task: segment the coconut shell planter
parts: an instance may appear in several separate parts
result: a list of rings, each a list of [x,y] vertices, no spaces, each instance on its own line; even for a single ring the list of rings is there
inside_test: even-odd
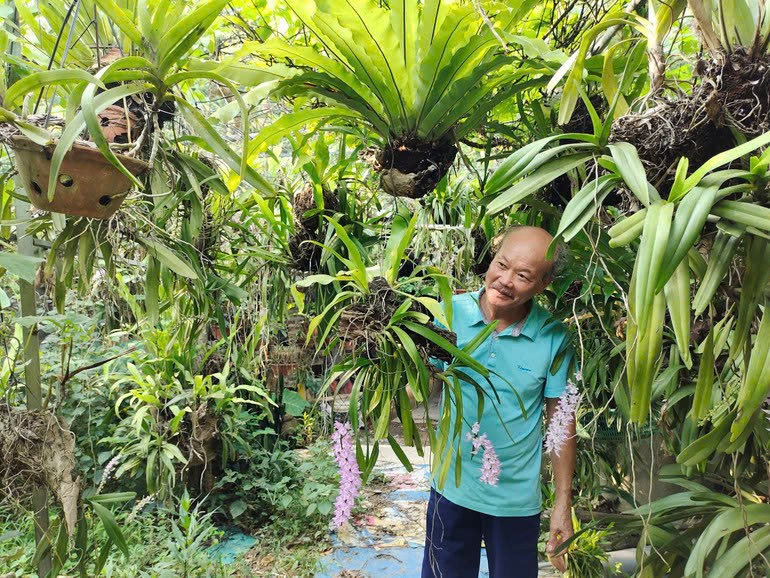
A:
[[[60,169],[53,199],[48,200],[47,191],[51,166],[51,160],[56,143],[41,145],[23,136],[13,136],[12,147],[15,151],[15,163],[32,205],[41,210],[100,219],[108,219],[115,213],[131,189],[132,182],[109,162],[98,149],[76,143],[65,156]],[[118,154],[118,158],[133,175],[139,176],[147,171],[148,164],[138,159]]]

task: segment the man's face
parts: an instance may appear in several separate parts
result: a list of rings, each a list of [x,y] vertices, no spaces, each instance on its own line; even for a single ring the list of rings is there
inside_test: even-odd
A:
[[[544,259],[550,240],[548,233],[540,229],[523,228],[511,232],[500,248],[487,271],[485,279],[486,297],[489,304],[499,310],[513,310],[525,304],[535,295],[544,290],[549,281],[547,275],[551,264]]]

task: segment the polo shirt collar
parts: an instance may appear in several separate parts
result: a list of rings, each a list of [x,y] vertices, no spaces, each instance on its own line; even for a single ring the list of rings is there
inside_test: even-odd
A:
[[[522,327],[520,335],[524,336],[533,341],[537,338],[538,333],[544,324],[548,316],[546,311],[533,300],[531,303],[531,309],[523,327]],[[472,326],[481,324],[485,324],[480,304],[480,297],[484,291],[484,287],[472,293],[473,298],[476,303],[476,307],[470,312],[469,324]],[[500,336],[512,336],[513,325],[511,325],[498,334]]]

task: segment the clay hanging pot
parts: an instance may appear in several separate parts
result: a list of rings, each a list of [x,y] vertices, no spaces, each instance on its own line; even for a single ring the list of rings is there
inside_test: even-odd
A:
[[[58,175],[56,188],[53,200],[49,201],[47,196],[51,159],[56,143],[40,145],[23,136],[13,136],[12,147],[15,151],[15,163],[32,205],[41,210],[100,219],[107,219],[115,213],[132,187],[131,182],[101,154],[100,150],[76,143],[65,156]],[[144,161],[118,154],[116,155],[127,169],[136,176],[143,174],[149,167]]]

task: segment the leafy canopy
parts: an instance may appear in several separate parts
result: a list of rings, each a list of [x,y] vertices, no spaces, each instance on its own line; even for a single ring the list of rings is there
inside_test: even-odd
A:
[[[279,93],[287,96],[310,95],[353,111],[380,135],[387,138],[415,138],[429,142],[439,140],[454,128],[458,138],[479,125],[486,114],[508,91],[498,89],[513,79],[513,71],[504,72],[513,59],[499,51],[500,45],[492,29],[486,25],[472,4],[453,1],[426,0],[423,4],[410,0],[393,1],[386,9],[373,0],[289,0],[289,6],[306,27],[312,31],[321,46],[301,46],[273,38],[264,43],[249,43],[243,48],[264,57],[284,59],[303,69],[303,73],[284,79],[279,85]],[[528,0],[492,5],[495,23],[504,29],[528,12],[533,3]]]

